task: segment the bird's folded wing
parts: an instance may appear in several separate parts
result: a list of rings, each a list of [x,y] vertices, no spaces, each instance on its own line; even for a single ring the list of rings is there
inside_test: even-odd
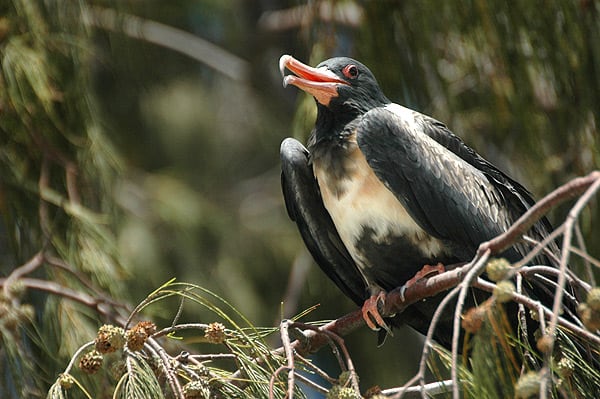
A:
[[[497,187],[497,182],[488,178],[485,173],[456,154],[425,131],[437,128],[420,114],[399,106],[389,106],[372,110],[365,114],[357,128],[357,143],[377,177],[390,189],[414,219],[427,233],[461,247],[467,253],[473,254],[481,242],[491,239],[507,229],[513,221],[514,214],[506,202],[505,193]],[[512,250],[505,254],[512,259],[519,255]],[[469,150],[465,145],[461,150]],[[447,133],[439,131],[439,135]]]
[[[322,269],[338,286],[341,290],[357,304],[361,305],[366,298],[367,291],[366,286],[356,266],[339,236],[333,222],[323,204],[312,169],[309,164],[308,151],[301,143],[289,137],[282,142],[280,151],[282,166],[282,188],[286,206],[289,216],[297,224],[302,237],[307,247],[317,263]]]

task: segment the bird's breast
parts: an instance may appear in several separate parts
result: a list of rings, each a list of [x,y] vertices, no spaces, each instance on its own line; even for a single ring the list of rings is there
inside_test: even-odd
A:
[[[433,258],[444,249],[441,242],[424,231],[413,219],[395,196],[379,179],[374,173],[357,144],[355,135],[350,135],[343,144],[344,150],[337,153],[335,163],[331,162],[329,157],[318,157],[313,160],[313,170],[319,186],[324,204],[330,215],[342,240],[357,264],[364,271],[376,264],[377,260],[371,258],[378,252],[378,247],[393,251],[397,249],[396,257],[400,260],[408,248],[419,255],[411,254],[411,257]]]

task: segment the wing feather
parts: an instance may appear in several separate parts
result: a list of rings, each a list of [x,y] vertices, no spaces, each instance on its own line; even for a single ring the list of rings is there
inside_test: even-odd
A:
[[[349,253],[340,238],[328,212],[324,207],[312,169],[309,163],[309,152],[301,143],[294,139],[288,138],[282,142],[280,151],[282,166],[282,188],[288,215],[297,225],[306,246],[319,266],[336,284],[340,289],[358,305],[362,305],[366,297],[367,291],[365,283]]]
[[[478,155],[440,123],[428,117],[397,105],[374,109],[365,114],[357,129],[357,143],[375,173],[403,204],[414,219],[423,229],[434,236],[454,243],[466,253],[473,254],[481,242],[491,239],[506,230],[533,202],[528,192]],[[517,260],[520,251],[512,247],[503,255],[512,260]],[[545,226],[537,226],[540,231]]]

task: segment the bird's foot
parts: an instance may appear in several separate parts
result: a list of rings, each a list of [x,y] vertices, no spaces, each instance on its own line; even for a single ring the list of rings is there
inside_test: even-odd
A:
[[[399,288],[399,295],[403,303],[406,300],[405,295],[406,290],[411,286],[422,280],[442,273],[446,270],[442,263],[438,263],[438,264],[434,266],[428,265],[424,265],[422,269],[418,271],[415,275]]]
[[[442,263],[438,263],[438,264],[434,266],[430,265],[424,265],[422,269],[417,272],[412,278],[405,283],[403,287],[404,289],[402,292],[407,288],[421,280],[431,277],[431,276],[440,274],[445,272],[445,268]]]
[[[377,295],[373,295],[364,302],[362,309],[362,314],[366,324],[370,329],[374,331],[378,331],[382,328],[391,335],[393,335],[391,330],[381,315],[379,309],[379,305],[383,306],[385,305],[386,291],[380,291]]]

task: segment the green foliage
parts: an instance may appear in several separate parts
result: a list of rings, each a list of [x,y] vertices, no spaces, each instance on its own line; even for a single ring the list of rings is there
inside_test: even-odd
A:
[[[146,398],[163,398],[161,387],[154,372],[146,360],[134,354],[126,357],[127,371],[121,378],[115,388],[115,398],[121,398],[143,399]]]
[[[194,61],[120,33],[109,34],[86,23],[90,4],[110,7],[112,2],[11,0],[0,5],[0,247],[0,274],[16,278],[4,280],[0,305],[0,376],[0,397],[43,397],[53,380],[48,397],[72,397],[100,397],[110,385],[124,396],[169,390],[153,368],[156,357],[127,353],[132,372],[115,377],[104,368],[97,375],[59,374],[102,323],[122,323],[141,296],[171,276],[200,283],[227,298],[228,304],[201,288],[178,283],[162,287],[144,310],[163,325],[217,315],[228,328],[227,352],[240,363],[235,367],[224,360],[186,371],[182,386],[206,372],[208,386],[224,379],[223,396],[267,396],[269,377],[281,363],[281,357],[260,365],[253,359],[270,351],[265,339],[272,330],[255,328],[251,324],[267,325],[277,318],[290,265],[303,254],[302,243],[284,211],[279,185],[278,144],[284,136],[307,137],[313,123],[315,101],[303,95],[300,108],[281,87],[275,64],[282,51],[292,53],[314,64],[337,53],[354,56],[372,68],[389,98],[428,113],[441,120],[485,156],[525,182],[538,196],[568,179],[600,167],[598,144],[600,45],[598,1],[562,2],[541,7],[527,0],[501,1],[335,2],[358,5],[360,25],[343,25],[319,16],[319,2],[309,3],[299,29],[285,33],[256,30],[257,11],[233,2],[198,1],[113,3],[115,8],[185,28],[249,60],[248,81],[232,81]],[[366,333],[349,338],[363,384],[397,385],[402,370],[416,362],[404,354],[409,345],[396,335],[381,352],[372,348],[375,338]],[[598,382],[597,370],[578,357],[573,338],[566,334],[553,366],[558,392],[593,391]],[[302,281],[298,305],[286,313],[321,303],[317,317],[334,318],[352,307],[317,270]],[[597,203],[580,218],[583,234],[589,243],[599,234]],[[486,347],[482,339],[480,369],[494,369],[485,356],[500,353],[500,347]],[[512,361],[501,361],[507,381],[516,382]],[[474,376],[463,363],[463,377],[472,383],[489,375]],[[182,299],[204,308],[177,311]],[[228,380],[239,366],[247,376],[234,383]],[[109,354],[105,364],[126,364]],[[283,398],[284,384],[277,380],[276,394]],[[180,344],[174,339],[160,338],[163,345]],[[190,337],[205,342],[201,332]],[[579,373],[568,374],[574,363]]]
[[[127,345],[110,354],[104,354],[105,360],[100,366],[94,365],[91,371],[88,360],[84,365],[79,359],[79,368],[88,373],[93,372],[95,379],[111,374],[116,378],[111,385],[111,395],[118,398],[179,397],[184,394],[188,397],[269,397],[269,382],[284,359],[270,348],[264,339],[276,329],[257,329],[235,308],[224,299],[204,288],[193,284],[169,281],[146,297],[130,315],[130,319],[139,318],[150,308],[160,306],[167,301],[167,309],[175,309],[178,303],[180,313],[189,306],[197,312],[207,309],[209,320],[220,319],[220,323],[179,323],[175,314],[171,325],[162,330],[145,337],[139,346],[128,338]],[[78,380],[81,371],[72,369],[80,356],[90,345],[86,344],[77,350],[67,368],[61,373],[49,392],[47,399],[64,398],[68,391],[79,389],[84,394],[98,392]],[[99,339],[104,339],[120,329],[109,326],[102,326],[95,341],[97,348]],[[274,382],[274,394],[278,397],[285,396],[284,381],[282,377]],[[222,331],[222,340],[211,339],[210,332],[214,327]],[[124,334],[130,338],[137,326],[133,326]]]
[[[528,392],[539,392],[543,374],[543,353],[532,347],[522,333],[517,337],[507,320],[507,316],[502,305],[498,304],[486,308],[484,321],[478,331],[466,338],[462,362],[456,365],[463,393],[465,398],[479,398],[500,399],[510,397],[518,397],[527,398],[534,395]],[[600,347],[563,328],[559,328],[550,364],[550,374],[548,392],[552,398],[566,397],[592,399],[598,396],[600,384],[600,371],[597,366]],[[440,379],[453,367],[451,353],[440,347],[436,347],[434,358],[430,359],[430,368]],[[445,371],[441,371],[439,365],[440,361]]]
[[[58,367],[66,358],[56,357],[57,348],[70,355],[82,343],[81,334],[91,330],[96,314],[91,319],[80,305],[59,297],[48,299],[44,291],[67,295],[73,289],[81,289],[83,293],[118,298],[123,288],[120,281],[126,274],[118,258],[114,233],[115,204],[112,197],[98,194],[110,192],[123,162],[102,131],[95,115],[97,111],[90,89],[89,49],[91,40],[82,23],[84,4],[79,2],[53,2],[49,4],[24,0],[13,0],[4,19],[8,27],[0,42],[1,65],[0,78],[0,186],[2,190],[3,242],[10,250],[3,254],[2,272],[7,273],[20,264],[25,264],[14,271],[17,284],[19,275],[32,273],[36,280],[26,285],[26,292],[20,296],[7,294],[6,303],[11,314],[30,303],[36,306],[31,318],[20,320],[12,329],[2,329],[0,351],[3,378],[10,383],[0,385],[0,397],[42,397],[50,378],[54,379]],[[32,284],[39,288],[37,294],[30,291]],[[43,254],[39,259],[33,256],[37,253]]]
[[[576,176],[583,175],[600,167],[600,146],[598,130],[600,110],[600,80],[598,74],[600,63],[600,4],[596,1],[551,3],[543,5],[525,0],[508,2],[500,1],[426,1],[413,2],[371,2],[365,5],[365,21],[356,40],[356,56],[372,68],[386,92],[391,99],[431,115],[442,121],[485,157],[523,182],[538,196]],[[597,224],[589,221],[600,219],[599,206],[592,207],[582,224],[586,236],[598,236],[600,229]],[[590,248],[592,255],[600,256],[598,250]]]

